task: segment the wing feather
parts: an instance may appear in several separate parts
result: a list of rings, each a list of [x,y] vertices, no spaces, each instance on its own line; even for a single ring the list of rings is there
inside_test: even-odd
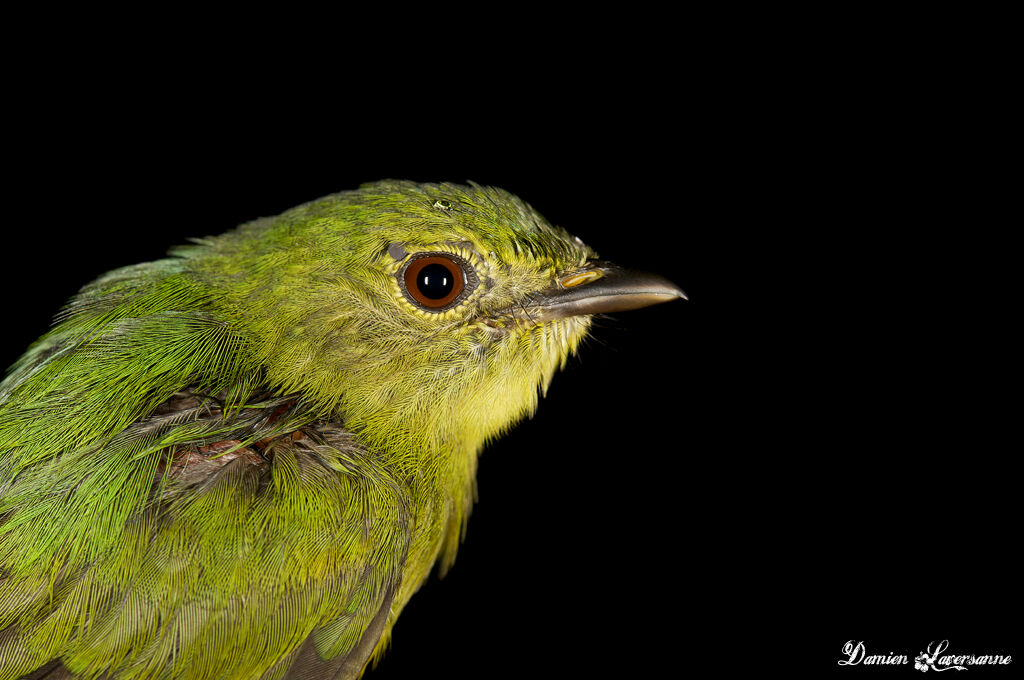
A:
[[[357,677],[378,641],[400,581],[410,534],[402,485],[338,423],[310,420],[295,399],[263,397],[226,420],[222,399],[187,389],[106,443],[111,447],[131,447],[135,452],[130,475],[146,475],[149,501],[130,511],[120,526],[105,526],[106,546],[86,564],[75,564],[54,550],[50,569],[25,568],[8,559],[0,589],[0,625],[16,634],[0,635],[0,679],[38,672],[59,658],[70,677],[147,678],[252,678]],[[0,527],[0,548],[14,537],[44,531],[48,517],[27,504],[9,510]],[[75,491],[56,483],[46,506],[57,512],[77,507]],[[62,524],[58,529],[66,534],[78,525]]]

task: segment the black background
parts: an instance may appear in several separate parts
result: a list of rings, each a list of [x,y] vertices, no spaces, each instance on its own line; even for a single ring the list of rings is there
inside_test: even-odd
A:
[[[870,653],[918,654],[932,640],[949,639],[954,653],[1019,653],[1020,598],[1018,441],[1010,427],[1019,374],[1009,352],[1016,271],[1003,204],[1010,191],[1005,116],[1004,44],[989,24],[932,23],[921,16],[892,26],[886,18],[843,33],[826,21],[814,31],[765,35],[752,19],[620,45],[601,44],[556,64],[487,64],[478,78],[447,62],[407,61],[392,68],[343,68],[330,76],[278,71],[273,83],[240,84],[245,59],[219,70],[168,64],[142,78],[104,68],[124,61],[114,53],[84,67],[73,61],[19,85],[6,157],[3,363],[12,362],[78,287],[113,267],[159,258],[171,246],[376,178],[476,182],[508,188],[611,260],[664,274],[685,288],[691,299],[603,319],[577,359],[555,381],[536,416],[484,451],[479,474],[480,498],[455,567],[444,580],[433,579],[414,597],[395,628],[392,648],[370,678],[415,677],[662,677],[665,673],[906,674],[909,668],[837,668],[846,640],[864,640]]]

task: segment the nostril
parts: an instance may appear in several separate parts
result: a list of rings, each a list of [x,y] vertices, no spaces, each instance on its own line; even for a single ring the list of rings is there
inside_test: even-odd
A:
[[[571,288],[586,284],[601,278],[604,273],[600,270],[595,269],[590,271],[579,272],[565,276],[559,280],[560,285],[565,288]]]

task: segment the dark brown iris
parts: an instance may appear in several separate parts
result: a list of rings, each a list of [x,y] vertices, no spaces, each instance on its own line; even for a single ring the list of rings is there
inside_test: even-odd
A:
[[[409,263],[404,272],[405,288],[411,298],[418,304],[430,309],[440,309],[450,304],[458,297],[465,287],[466,277],[460,264],[454,260],[443,255],[430,255],[416,258]]]

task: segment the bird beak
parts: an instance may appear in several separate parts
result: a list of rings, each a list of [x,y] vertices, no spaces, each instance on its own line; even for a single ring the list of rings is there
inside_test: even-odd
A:
[[[593,260],[585,268],[563,276],[550,287],[533,296],[534,305],[530,305],[530,317],[537,322],[582,315],[618,312],[641,308],[680,298],[688,299],[683,290],[670,281],[658,275],[623,268],[604,260]]]

